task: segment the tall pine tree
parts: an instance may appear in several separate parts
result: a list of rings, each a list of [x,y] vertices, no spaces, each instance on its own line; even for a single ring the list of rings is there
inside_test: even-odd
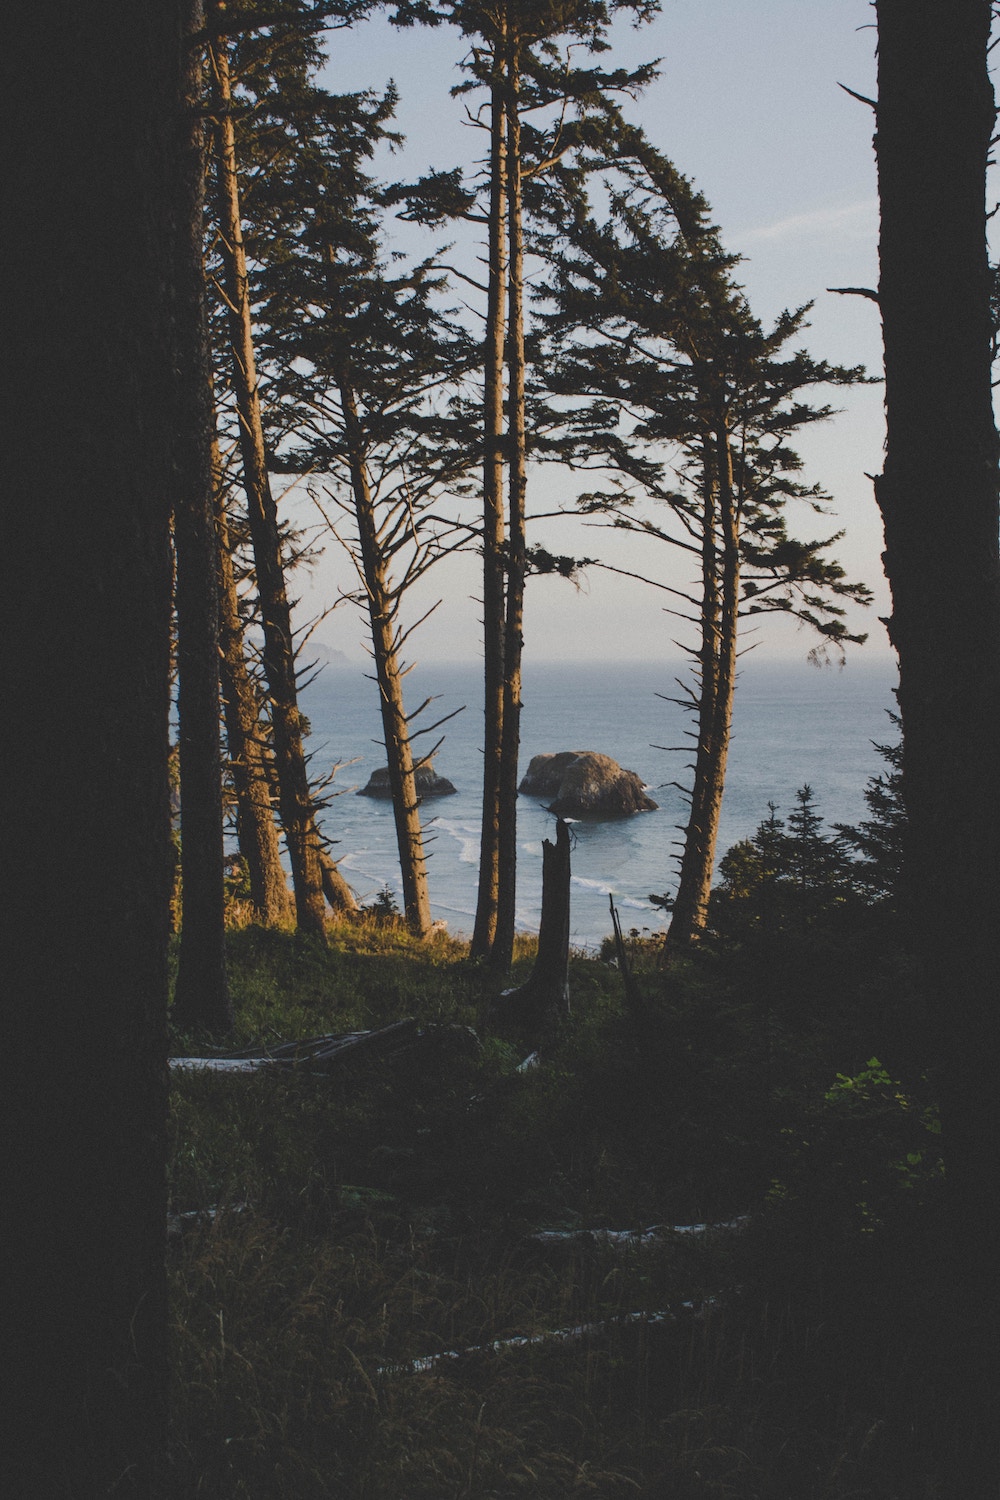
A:
[[[395,98],[364,95],[334,97],[310,83],[299,89],[290,114],[286,170],[271,173],[256,203],[262,349],[274,373],[275,430],[282,435],[274,463],[290,472],[307,474],[331,530],[352,552],[369,621],[399,852],[405,915],[414,931],[427,936],[431,922],[416,773],[434,752],[416,756],[413,738],[428,731],[411,727],[422,707],[407,713],[402,681],[409,669],[402,654],[413,627],[403,619],[409,589],[467,533],[438,515],[438,504],[471,467],[475,455],[445,420],[446,392],[464,377],[477,353],[467,335],[435,307],[442,284],[429,265],[391,269],[381,245],[380,192],[363,167],[379,141],[387,138]],[[265,222],[275,226],[273,240],[264,231]]]
[[[611,517],[609,523],[687,552],[698,572],[690,588],[670,588],[677,612],[697,630],[694,681],[682,700],[695,716],[693,778],[670,935],[674,942],[690,943],[705,927],[725,777],[743,619],[773,611],[789,614],[816,630],[825,648],[865,639],[848,631],[842,600],[868,603],[868,589],[850,582],[825,551],[836,538],[801,542],[789,536],[784,506],[792,498],[821,510],[827,498],[817,486],[805,486],[795,477],[802,464],[787,439],[806,424],[829,417],[831,408],[807,404],[802,393],[816,386],[861,380],[863,372],[829,365],[785,348],[802,330],[808,308],[784,313],[768,331],[755,319],[731,272],[736,258],[724,252],[704,199],[638,131],[625,127],[606,178],[611,210],[603,222],[582,208],[565,235],[551,240],[552,275],[541,294],[547,301],[548,356],[543,365],[552,392],[580,403],[566,415],[566,432],[551,445],[563,458],[617,472],[617,488],[581,497],[585,511]],[[666,523],[633,509],[634,490],[654,496],[670,513]],[[681,454],[666,474],[663,449]]]
[[[294,642],[277,510],[270,483],[254,337],[252,296],[246,248],[237,145],[236,116],[248,119],[259,137],[266,126],[268,106],[282,112],[280,79],[295,80],[320,55],[312,32],[316,17],[345,7],[304,7],[296,2],[262,16],[253,5],[236,18],[221,0],[209,0],[210,105],[214,124],[214,193],[216,242],[223,269],[217,285],[228,315],[231,375],[239,421],[239,440],[263,636],[263,666],[267,683],[281,819],[291,866],[298,927],[322,938],[325,931],[324,895],[338,911],[353,911],[357,905],[345,881],[326,856],[317,825],[303,741],[303,719],[299,711]],[[247,60],[238,57],[235,92],[228,29],[241,36]],[[239,94],[241,77],[248,83],[247,93]]]
[[[607,49],[607,33],[615,17],[628,12],[641,21],[656,12],[658,0],[502,0],[492,5],[452,0],[439,4],[415,0],[397,7],[397,22],[452,23],[471,44],[465,63],[468,80],[457,93],[486,92],[482,110],[469,116],[489,134],[484,213],[476,215],[456,173],[442,173],[418,185],[413,216],[462,213],[479,218],[486,228],[486,319],[483,346],[482,454],[483,458],[484,779],[478,897],[471,951],[502,974],[510,968],[515,927],[517,798],[524,594],[530,559],[526,522],[528,443],[526,386],[525,297],[526,210],[532,197],[575,182],[574,158],[587,137],[589,121],[606,117],[616,94],[637,92],[654,76],[654,67],[605,70],[589,60]],[[590,65],[577,63],[581,52]]]

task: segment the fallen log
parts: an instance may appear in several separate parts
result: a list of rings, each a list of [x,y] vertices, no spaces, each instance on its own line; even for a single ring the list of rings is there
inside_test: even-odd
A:
[[[313,1037],[267,1047],[261,1047],[195,1057],[170,1058],[170,1068],[181,1070],[232,1072],[252,1072],[264,1069],[303,1069],[324,1071],[348,1057],[355,1058],[363,1054],[386,1056],[425,1037],[415,1018],[407,1018],[380,1029]]]
[[[527,1236],[530,1242],[543,1245],[577,1245],[589,1247],[646,1248],[661,1244],[676,1236],[701,1238],[738,1232],[749,1222],[749,1215],[742,1215],[728,1221],[696,1223],[684,1225],[657,1225],[638,1230],[616,1230],[603,1228],[566,1230],[539,1230]]]
[[[251,1073],[262,1070],[328,1072],[346,1061],[368,1056],[388,1059],[413,1050],[439,1052],[446,1047],[469,1054],[480,1049],[479,1039],[470,1027],[446,1024],[421,1027],[414,1018],[407,1018],[380,1029],[311,1037],[269,1046],[169,1059],[169,1067],[177,1070]]]
[[[177,1242],[186,1235],[197,1230],[210,1228],[220,1218],[243,1213],[249,1208],[246,1203],[241,1202],[228,1205],[186,1211],[179,1213],[168,1212],[166,1228],[168,1244]]]
[[[601,1321],[527,1335],[516,1335],[479,1345],[444,1351],[401,1363],[384,1365],[376,1368],[376,1378],[425,1373],[446,1362],[549,1344],[570,1343],[601,1335],[614,1330],[639,1324],[650,1327],[677,1324],[685,1313],[694,1318],[701,1317],[716,1302],[715,1298],[681,1302],[675,1310],[634,1311]]]

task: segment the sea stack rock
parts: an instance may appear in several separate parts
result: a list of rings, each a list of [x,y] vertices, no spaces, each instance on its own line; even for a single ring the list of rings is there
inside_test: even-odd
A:
[[[655,810],[658,805],[647,794],[642,780],[635,772],[623,768],[610,757],[592,750],[534,755],[519,788],[520,793],[549,800],[549,810],[558,816],[582,819],[601,819],[627,816],[640,812]]]
[[[431,763],[427,762],[419,767],[415,773],[416,790],[421,800],[455,794],[457,790],[451,781],[439,775],[435,772]],[[366,786],[359,789],[358,794],[383,799],[391,799],[392,793],[387,766],[373,771]]]

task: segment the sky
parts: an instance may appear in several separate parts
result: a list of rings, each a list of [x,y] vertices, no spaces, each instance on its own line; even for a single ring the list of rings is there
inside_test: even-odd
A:
[[[880,373],[881,343],[877,307],[868,299],[830,294],[829,287],[877,284],[877,207],[872,112],[839,85],[871,98],[875,93],[875,15],[867,0],[663,0],[662,13],[650,26],[617,26],[611,61],[629,64],[660,57],[660,77],[628,112],[708,199],[727,247],[745,257],[736,271],[756,316],[766,323],[784,308],[816,301],[803,343],[814,356]],[[401,96],[397,119],[407,144],[394,159],[376,162],[376,172],[411,180],[428,170],[473,161],[482,148],[480,133],[463,125],[463,101],[449,98],[464,48],[452,29],[395,31],[382,16],[330,37],[325,85],[338,92],[395,82]],[[873,608],[852,613],[851,629],[870,631],[865,655],[889,653],[880,615],[888,614],[889,598],[881,567],[881,526],[869,477],[880,470],[884,430],[881,386],[828,393],[840,414],[795,442],[805,462],[804,480],[820,482],[835,499],[830,519],[790,513],[791,532],[812,537],[846,531],[834,551],[852,580],[865,581],[877,596]],[[526,607],[525,652],[538,660],[676,657],[681,624],[664,612],[661,593],[594,569],[577,590],[560,578],[531,579]],[[415,606],[444,601],[412,641],[412,657],[425,661],[476,656],[480,637],[477,562],[469,557],[438,571]],[[586,530],[575,522],[540,522],[531,537],[557,551],[615,556],[624,565],[672,583],[684,582],[683,565],[664,548]],[[349,582],[342,556],[332,544],[307,577],[296,581],[300,622],[322,613]],[[757,656],[804,658],[816,639],[786,620],[766,619],[752,639]],[[315,637],[361,661],[365,622],[346,605],[321,622]],[[547,468],[529,478],[529,512],[548,510],[571,499],[575,485]],[[401,225],[399,244],[412,253],[428,253],[441,238]]]

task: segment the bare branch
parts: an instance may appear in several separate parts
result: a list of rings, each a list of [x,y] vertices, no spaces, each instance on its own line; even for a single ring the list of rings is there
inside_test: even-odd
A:
[[[825,289],[831,293],[842,295],[853,295],[862,297],[874,301],[877,305],[880,299],[878,294],[874,289],[859,287],[829,287]]]
[[[839,82],[837,86],[854,99],[870,107],[873,111],[878,109],[876,101],[853,90]]]
[[[434,723],[421,729],[411,732],[409,737],[411,742],[422,735],[432,733],[442,725],[465,710],[466,705],[462,705]],[[412,713],[406,717],[408,725],[416,715]],[[420,708],[426,707],[428,703],[435,700],[432,698],[427,700]],[[416,713],[422,711],[418,709]]]

